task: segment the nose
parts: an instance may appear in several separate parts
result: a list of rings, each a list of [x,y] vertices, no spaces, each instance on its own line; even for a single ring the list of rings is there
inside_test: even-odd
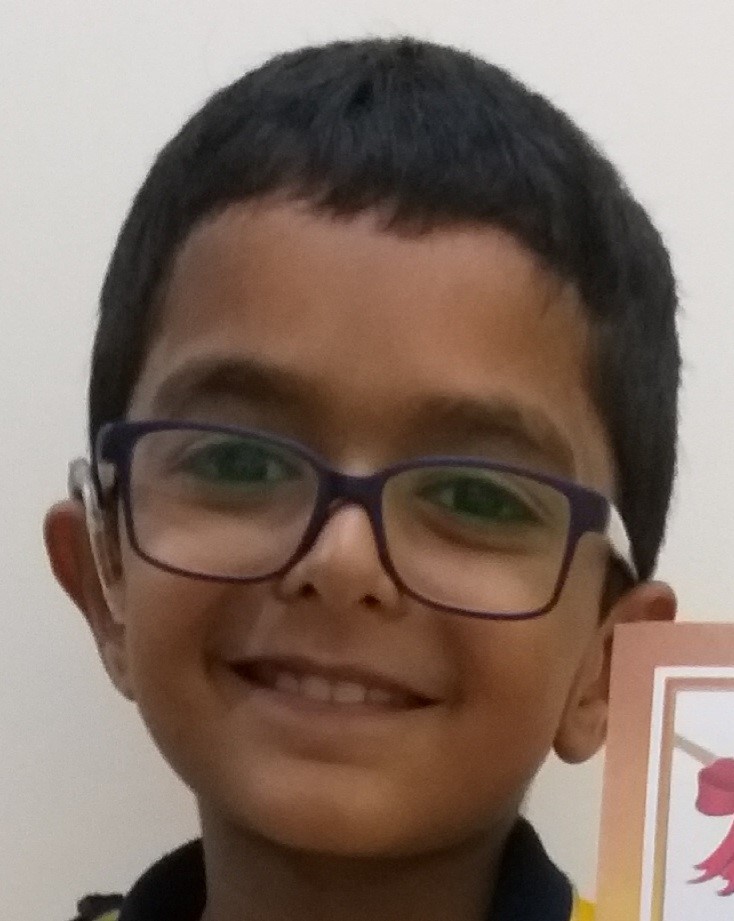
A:
[[[286,600],[317,599],[322,603],[341,612],[352,609],[371,609],[388,613],[396,610],[399,600],[399,590],[381,561],[375,534],[368,515],[363,508],[355,504],[346,504],[337,508],[328,517],[316,539],[305,555],[281,578],[277,592]]]

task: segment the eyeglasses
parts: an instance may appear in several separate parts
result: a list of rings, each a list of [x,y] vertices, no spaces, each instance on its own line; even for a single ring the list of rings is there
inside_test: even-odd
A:
[[[470,457],[428,456],[399,463],[365,476],[346,475],[296,441],[237,427],[163,421],[112,422],[101,429],[90,471],[101,504],[113,487],[121,502],[127,534],[133,550],[150,564],[176,574],[216,581],[255,582],[281,576],[308,552],[335,508],[346,503],[361,505],[369,517],[381,563],[402,592],[437,609],[472,616],[500,619],[522,619],[541,615],[556,605],[580,537],[589,532],[602,534],[633,582],[637,579],[629,541],[619,513],[604,495],[564,479]],[[81,493],[80,467],[72,465],[71,484],[75,494]]]

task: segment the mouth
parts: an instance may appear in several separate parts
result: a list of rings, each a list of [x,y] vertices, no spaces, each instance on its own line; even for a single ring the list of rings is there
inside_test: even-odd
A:
[[[358,668],[322,666],[299,659],[258,659],[230,663],[230,667],[237,677],[254,690],[270,692],[289,704],[321,709],[366,712],[385,712],[421,709],[438,703],[404,684]]]

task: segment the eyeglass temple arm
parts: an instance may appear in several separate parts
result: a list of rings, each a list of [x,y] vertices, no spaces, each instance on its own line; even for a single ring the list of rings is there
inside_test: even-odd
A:
[[[631,544],[627,530],[619,512],[614,505],[611,505],[605,533],[613,553],[625,566],[636,582],[640,579],[633,557]]]
[[[83,500],[84,483],[90,476],[89,462],[84,458],[80,457],[71,461],[68,468],[67,488],[69,497],[78,500]]]

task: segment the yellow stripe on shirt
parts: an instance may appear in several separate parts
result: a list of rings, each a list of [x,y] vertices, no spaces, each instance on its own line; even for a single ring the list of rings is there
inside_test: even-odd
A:
[[[594,907],[591,903],[576,896],[574,896],[572,911],[569,921],[594,921],[595,917]],[[96,918],[96,921],[117,921],[119,914],[119,910],[114,910]]]
[[[569,921],[594,921],[595,917],[595,910],[593,904],[575,895],[572,911]]]

